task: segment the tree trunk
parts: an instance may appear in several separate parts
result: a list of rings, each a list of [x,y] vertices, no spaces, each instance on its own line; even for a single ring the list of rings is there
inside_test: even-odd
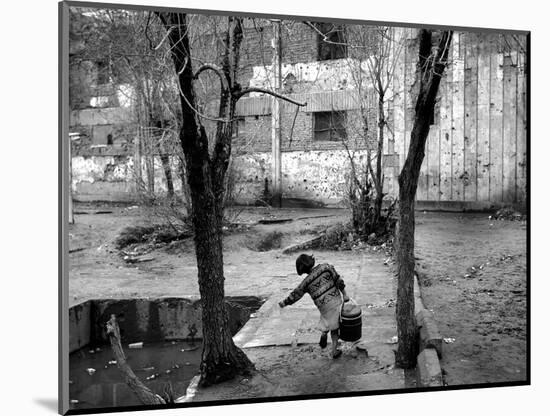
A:
[[[213,191],[206,186],[204,190],[206,195],[197,195],[192,188],[193,204],[193,221],[195,233],[195,243],[198,268],[198,277],[202,306],[203,338],[204,342],[201,365],[201,385],[209,385],[233,378],[237,373],[246,373],[252,364],[243,352],[234,345],[229,327],[227,311],[225,310],[224,295],[223,255],[222,238],[222,217],[223,207],[215,202]]]
[[[376,174],[376,178],[374,178],[376,194],[374,209],[374,227],[377,227],[381,216],[382,205],[383,201],[383,185],[382,162],[383,154],[384,132],[385,121],[384,106],[384,94],[381,86],[379,86],[378,109],[379,118],[378,122],[379,134],[377,146]]]
[[[209,153],[208,137],[196,113],[195,92],[192,84],[194,77],[191,61],[186,14],[178,13],[157,13],[168,32],[172,57],[178,78],[183,120],[179,136],[185,156],[187,179],[191,195],[195,246],[198,270],[198,281],[202,304],[203,344],[201,367],[201,385],[205,386],[233,378],[236,374],[247,374],[254,367],[249,359],[233,342],[224,301],[223,249],[222,244],[223,192],[224,179],[231,150],[230,142],[218,139],[231,137],[231,123],[218,124],[217,139],[212,159]],[[220,111],[220,118],[226,115],[224,109],[229,108],[230,116],[235,105],[230,99],[228,91],[224,91],[221,96]],[[229,65],[227,54],[223,69]],[[234,55],[238,61],[238,51]]]
[[[167,185],[167,195],[168,199],[172,199],[174,196],[174,188],[171,168],[170,163],[170,159],[168,155],[161,150],[159,145],[159,155],[163,168]]]
[[[398,336],[398,349],[395,363],[402,368],[413,368],[416,364],[416,357],[418,349],[414,304],[414,234],[415,230],[414,201],[427,138],[434,109],[440,81],[446,65],[450,42],[452,37],[452,31],[442,31],[437,49],[432,52],[432,32],[427,30],[420,30],[419,60],[417,66],[417,80],[419,87],[415,110],[415,117],[407,157],[399,177],[399,217],[397,231],[396,255],[398,270],[398,283],[396,313]]]
[[[417,345],[417,338],[415,317],[413,276],[414,270],[414,234],[415,228],[414,205],[414,196],[410,198],[411,181],[402,174],[399,177],[400,190],[399,195],[399,215],[397,231],[396,256],[398,271],[398,280],[396,314],[398,333],[398,342],[397,364],[403,368],[412,368],[416,365]],[[409,183],[402,185],[401,177]]]

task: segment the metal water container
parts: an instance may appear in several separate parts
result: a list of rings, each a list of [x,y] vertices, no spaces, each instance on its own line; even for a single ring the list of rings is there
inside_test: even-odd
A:
[[[362,335],[362,313],[361,309],[357,303],[351,299],[348,302],[344,303],[341,313],[339,333],[339,337],[344,341],[353,342],[359,340]]]

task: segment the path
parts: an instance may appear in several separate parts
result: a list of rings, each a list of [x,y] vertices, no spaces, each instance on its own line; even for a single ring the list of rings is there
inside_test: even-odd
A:
[[[305,296],[294,305],[281,309],[277,303],[289,293],[289,289],[272,295],[234,338],[237,345],[241,347],[255,364],[257,371],[255,377],[240,379],[204,389],[199,389],[193,401],[292,396],[296,395],[396,389],[414,386],[412,381],[406,379],[404,371],[394,367],[394,345],[390,341],[397,333],[393,301],[395,297],[396,280],[390,267],[384,264],[385,256],[381,253],[367,252],[341,263],[334,262],[335,268],[343,277],[346,283],[348,294],[361,305],[363,312],[362,340],[368,351],[368,355],[355,348],[355,343],[342,342],[343,356],[335,360],[330,357],[330,347],[322,351],[318,345],[320,333],[315,328],[319,318],[319,314],[309,296]],[[317,259],[325,257],[330,253],[314,252]]]

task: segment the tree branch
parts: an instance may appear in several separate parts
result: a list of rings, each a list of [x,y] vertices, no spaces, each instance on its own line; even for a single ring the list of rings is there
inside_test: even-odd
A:
[[[223,89],[227,91],[229,87],[228,82],[223,72],[222,73],[222,69],[213,64],[205,64],[198,68],[193,77],[194,79],[198,79],[199,75],[203,72],[209,70],[215,72],[218,76],[220,80]]]
[[[113,352],[115,356],[118,368],[120,369],[124,376],[127,384],[130,388],[138,397],[142,404],[148,405],[155,404],[153,405],[166,404],[165,400],[153,392],[140,381],[126,361],[126,358],[121,344],[119,327],[116,321],[115,315],[111,315],[110,319],[106,324],[106,328],[110,341]]]
[[[233,94],[236,102],[246,94],[253,92],[257,92],[267,94],[291,103],[301,107],[307,106],[307,102],[301,103],[290,98],[270,90],[258,87],[249,87],[251,88],[246,88],[238,91]]]

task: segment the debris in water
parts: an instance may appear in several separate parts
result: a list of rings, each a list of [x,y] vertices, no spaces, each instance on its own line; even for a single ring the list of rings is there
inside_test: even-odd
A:
[[[169,374],[173,371],[169,369],[168,369],[164,372],[167,374]]]
[[[117,363],[117,361],[115,360],[111,360],[107,363],[110,365],[116,365]]]
[[[95,352],[100,352],[101,350],[100,346],[99,348],[98,346],[95,350]]]
[[[95,350],[91,349],[93,350],[89,350],[90,355],[91,354],[94,354],[95,352]]]
[[[444,338],[444,342],[448,344],[453,343],[457,340],[454,338]]]
[[[141,349],[143,346],[143,342],[135,342],[137,343],[133,343],[129,344],[129,348],[132,349]]]
[[[159,376],[158,372],[157,374],[156,372],[155,374],[153,374],[150,376],[145,379],[147,380],[153,380]]]
[[[90,376],[91,375],[92,375],[97,371],[93,368],[87,368],[86,370]]]
[[[196,346],[194,347],[185,349],[181,349],[181,352],[188,352],[197,350],[200,347]]]
[[[79,400],[73,399],[71,399],[70,402],[72,404],[78,404],[79,402]]]

